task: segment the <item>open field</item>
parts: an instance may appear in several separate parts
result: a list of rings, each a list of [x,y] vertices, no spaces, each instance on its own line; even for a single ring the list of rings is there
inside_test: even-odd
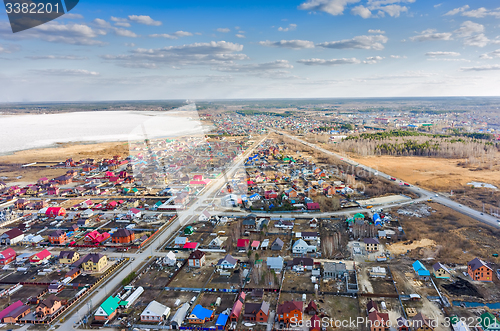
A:
[[[13,154],[5,155],[0,156],[0,173],[7,178],[4,182],[31,182],[35,181],[42,176],[49,177],[54,177],[62,175],[66,173],[67,169],[49,169],[45,167],[28,167],[22,168],[21,165],[36,162],[60,162],[70,158],[77,160],[88,158],[98,159],[105,158],[110,158],[117,154],[125,157],[129,155],[129,147],[127,142],[111,142],[88,144],[80,142],[72,143],[58,144],[57,147],[49,148],[32,149],[20,151]],[[21,180],[16,179],[17,176],[22,176]]]
[[[406,234],[406,238],[414,242],[424,239],[430,239],[435,243],[423,241],[430,246],[416,248],[409,251],[408,256],[418,259],[433,258],[444,263],[457,263],[464,264],[476,257],[482,258],[492,262],[499,263],[500,259],[492,256],[492,253],[500,252],[500,243],[497,238],[499,234],[498,230],[477,221],[471,218],[436,203],[428,203],[432,210],[429,216],[423,217],[415,217],[403,215],[399,215],[399,220]],[[403,245],[405,248],[412,247],[409,245]]]
[[[473,168],[465,168],[459,164],[466,160],[441,158],[417,157],[401,157],[389,156],[359,157],[353,156],[352,159],[362,164],[366,165],[412,184],[434,191],[447,191],[461,187],[472,181],[483,182],[495,185],[500,185],[500,174],[499,170],[495,168],[494,170],[486,169],[477,170]]]

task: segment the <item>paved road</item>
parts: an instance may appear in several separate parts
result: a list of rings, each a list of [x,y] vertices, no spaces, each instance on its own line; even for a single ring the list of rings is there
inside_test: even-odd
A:
[[[446,197],[424,189],[414,185],[411,185],[405,188],[421,197],[419,199],[413,200],[413,202],[431,199],[435,202],[439,203],[456,211],[489,225],[500,228],[500,223],[498,218],[493,216],[462,205]],[[377,170],[361,164],[346,157],[323,148],[286,133],[269,128],[272,131],[276,132],[296,141],[304,144],[310,147],[320,151],[328,155],[334,156],[342,160],[348,164],[355,166],[364,170],[372,175],[390,180],[393,176],[380,172]],[[404,183],[401,179],[396,179],[396,183],[402,184]],[[389,207],[389,205],[379,207]]]
[[[224,174],[214,181],[197,197],[195,202],[187,209],[178,213],[178,218],[174,221],[146,247],[134,254],[125,254],[109,253],[110,256],[118,257],[125,256],[131,259],[128,265],[85,299],[85,302],[92,302],[94,305],[102,301],[108,296],[112,294],[113,289],[120,285],[122,280],[150,256],[157,255],[162,257],[166,253],[157,254],[156,248],[172,236],[183,226],[187,224],[198,207],[200,207],[203,201],[211,196],[225,184],[228,178],[231,178],[242,165],[245,160],[253,151],[267,136],[258,141],[255,143],[244,153],[235,159],[230,167]],[[89,309],[86,304],[77,311],[72,312],[61,325],[61,330],[69,330],[77,327],[77,324],[84,315],[88,313]]]

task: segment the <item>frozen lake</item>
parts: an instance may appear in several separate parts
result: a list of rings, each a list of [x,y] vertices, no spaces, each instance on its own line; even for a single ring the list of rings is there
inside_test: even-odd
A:
[[[185,134],[205,132],[195,111],[182,112],[115,111],[96,111],[92,112],[78,112],[58,114],[24,115],[0,115],[0,155],[20,150],[52,146],[57,143],[76,142],[82,141],[89,142],[124,141],[168,137],[173,137]]]

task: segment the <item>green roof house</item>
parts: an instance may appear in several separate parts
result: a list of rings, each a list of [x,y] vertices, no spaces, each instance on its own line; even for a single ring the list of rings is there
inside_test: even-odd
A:
[[[500,330],[500,324],[498,320],[493,314],[489,312],[485,312],[480,316],[479,320],[484,331],[496,331]]]
[[[194,233],[194,230],[192,226],[187,226],[184,231],[185,236],[186,235],[190,235]]]
[[[105,321],[113,319],[116,314],[117,309],[121,300],[118,296],[114,297],[110,296],[105,300],[97,310],[95,314],[95,320],[98,321]]]

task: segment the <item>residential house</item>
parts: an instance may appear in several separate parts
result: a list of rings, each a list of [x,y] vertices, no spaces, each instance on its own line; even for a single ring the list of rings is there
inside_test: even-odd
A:
[[[439,262],[437,262],[432,266],[433,270],[433,273],[436,278],[449,279],[451,276],[451,274],[448,268]]]
[[[348,274],[345,263],[339,262],[324,262],[323,265],[323,277],[326,279],[337,279],[343,277],[347,274]]]
[[[318,220],[315,218],[314,218],[310,220],[309,223],[310,228],[317,228],[318,224]]]
[[[319,203],[307,203],[307,209],[310,210],[320,210],[320,206]]]
[[[120,228],[111,235],[112,239],[112,243],[119,244],[127,244],[133,242],[135,239],[135,233],[132,231],[128,229]]]
[[[50,207],[46,209],[45,215],[48,217],[54,218],[60,216],[64,216],[66,215],[66,211],[65,208],[61,207]]]
[[[110,235],[108,232],[99,233],[97,230],[90,231],[92,232],[87,233],[84,239],[84,242],[88,244],[100,244],[109,239]]]
[[[45,318],[43,317],[49,316],[53,314],[62,306],[62,302],[58,297],[53,294],[48,297],[39,303],[35,311],[36,316],[40,318]]]
[[[271,250],[276,251],[281,251],[283,249],[284,243],[280,238],[276,238],[272,244],[271,245]]]
[[[65,278],[69,278],[74,279],[78,277],[81,273],[81,269],[79,267],[75,267],[73,268],[65,274]]]
[[[19,300],[18,300],[1,311],[0,312],[0,322],[3,322],[4,317],[5,317],[11,313],[18,308],[22,306],[23,306],[23,302]]]
[[[157,323],[163,321],[167,319],[170,313],[170,308],[158,302],[153,300],[148,305],[140,315],[141,322],[152,323]]]
[[[140,218],[142,216],[142,212],[138,209],[136,208],[132,208],[128,211],[127,215],[129,218],[134,219]]]
[[[0,265],[6,265],[15,260],[16,258],[16,253],[12,248],[8,248],[0,252]]]
[[[252,241],[251,245],[251,249],[255,251],[259,249],[260,245],[260,241],[255,240],[253,241]]]
[[[217,264],[217,268],[222,269],[234,269],[236,266],[238,262],[236,259],[229,254],[227,254],[224,258],[220,259]]]
[[[250,244],[250,240],[248,239],[238,239],[237,242],[237,249],[240,250],[248,250]]]
[[[22,241],[24,237],[24,233],[18,228],[14,228],[14,229],[9,230],[4,233],[0,236],[0,244],[3,245],[14,245]]]
[[[102,254],[98,253],[88,253],[84,258],[82,262],[81,267],[84,271],[89,272],[99,272],[104,268],[105,268],[108,262],[108,260],[106,256]]]
[[[100,305],[95,314],[95,320],[98,321],[105,321],[112,320],[115,316],[121,300],[118,296],[114,297],[110,296]]]
[[[321,331],[323,323],[318,315],[314,315],[311,319],[310,322],[309,331]]]
[[[375,252],[379,250],[379,245],[380,243],[378,239],[376,238],[364,238],[364,242],[366,251],[369,252]]]
[[[314,300],[311,300],[307,307],[304,309],[304,313],[310,315],[315,315],[319,313],[319,310]]]
[[[286,301],[282,304],[278,305],[277,312],[278,321],[282,322],[286,325],[293,324],[301,324],[303,316],[303,301]]]
[[[51,257],[51,253],[46,249],[42,250],[42,251],[35,254],[30,257],[30,263],[36,265],[38,265],[46,261]]]
[[[186,237],[176,237],[174,240],[174,247],[176,248],[180,248],[184,246],[188,241],[188,238]]]
[[[31,312],[30,307],[27,305],[23,305],[11,310],[3,316],[2,321],[4,323],[14,324],[19,322],[19,320],[27,315]],[[10,306],[6,308],[7,310]]]
[[[229,320],[233,322],[238,322],[240,315],[242,311],[243,305],[246,297],[246,293],[242,291],[233,305],[231,312],[229,316]]]
[[[256,229],[256,218],[254,217],[247,217],[243,219],[242,224],[243,229],[248,230],[252,230]]]
[[[189,255],[188,260],[188,266],[191,267],[201,268],[205,263],[205,258],[206,260],[205,253],[199,250],[195,250]]]
[[[308,253],[312,253],[316,252],[318,246],[314,245],[310,245],[306,243],[303,239],[297,239],[292,246],[292,252],[293,254],[302,255]]]
[[[192,235],[194,232],[194,228],[191,226],[187,226],[184,230],[184,234],[187,235]]]
[[[56,230],[52,232],[51,232],[48,237],[50,243],[56,245],[60,245],[65,244],[68,240],[67,233],[61,230]]]
[[[222,247],[223,243],[222,239],[218,237],[214,237],[216,238],[212,239],[208,246],[211,249],[220,249]]]
[[[205,308],[198,304],[193,309],[191,313],[187,318],[188,322],[191,324],[203,324],[214,319],[214,311],[213,311],[209,309]]]
[[[411,329],[414,331],[432,331],[437,325],[436,321],[429,318],[425,315],[421,313],[419,313],[413,317],[411,321]]]
[[[268,321],[269,315],[270,306],[268,302],[264,301],[261,302],[263,303],[246,303],[244,309],[244,313],[243,318],[248,321],[265,323]]]
[[[493,271],[491,267],[486,263],[478,258],[476,258],[468,262],[468,273],[471,278],[476,281],[492,281],[493,279]]]
[[[430,279],[430,273],[425,267],[419,260],[416,260],[412,265],[413,268],[415,273],[416,273],[419,278],[419,279],[426,280]]]
[[[401,316],[397,319],[397,323],[396,326],[398,327],[398,331],[409,331],[410,329],[410,321],[406,320],[407,319]]]
[[[298,258],[293,258],[291,265],[292,270],[301,271],[307,270],[311,271],[312,270],[314,265],[314,261],[312,258],[302,257],[296,257]]]
[[[281,269],[282,271],[284,265],[284,261],[282,257],[280,256],[276,257],[267,257],[266,263],[268,267],[276,272],[281,272]]]
[[[174,252],[173,251],[169,251],[166,255],[163,260],[163,264],[169,266],[175,266],[176,262],[176,256]]]
[[[59,255],[59,263],[64,264],[72,264],[76,262],[80,258],[80,254],[76,251],[61,251]]]
[[[206,222],[210,220],[211,216],[211,214],[206,210],[204,210],[200,215],[198,219],[199,222]]]
[[[376,310],[374,310],[368,314],[368,322],[369,320],[370,331],[389,331],[390,323],[389,317],[388,313],[381,313]]]

